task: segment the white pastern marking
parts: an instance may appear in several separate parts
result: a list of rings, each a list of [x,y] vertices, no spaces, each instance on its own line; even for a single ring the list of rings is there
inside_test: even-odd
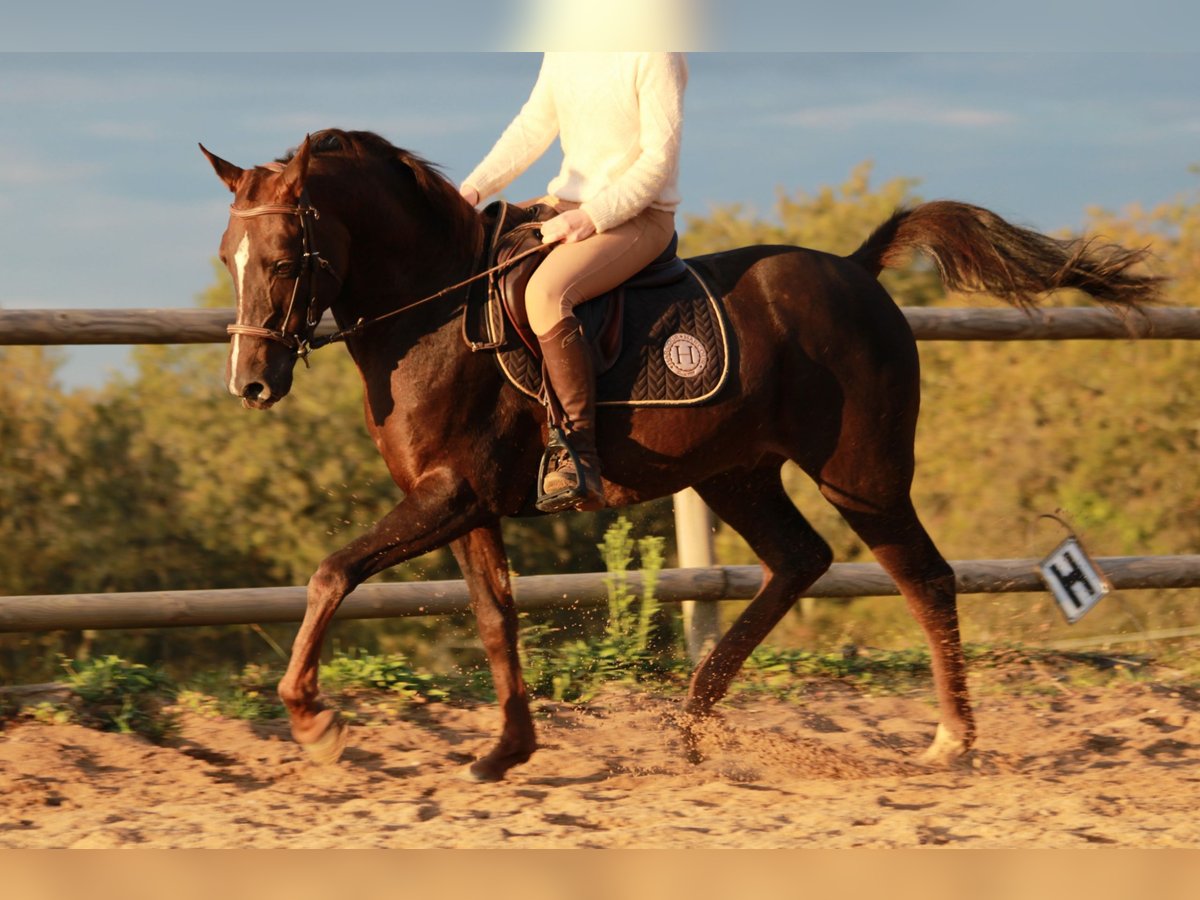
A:
[[[244,282],[246,269],[250,254],[250,241],[248,232],[243,235],[234,256],[237,275],[236,287],[237,303],[237,320],[240,324],[243,318],[244,302]],[[235,395],[239,393],[235,387],[240,347],[240,335],[234,334],[232,340],[232,355],[230,367],[231,378],[228,387],[230,392]]]

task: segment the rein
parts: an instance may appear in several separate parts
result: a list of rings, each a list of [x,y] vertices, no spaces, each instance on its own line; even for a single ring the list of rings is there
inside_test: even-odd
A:
[[[401,307],[372,318],[360,318],[352,325],[329,336],[315,337],[314,333],[321,316],[313,314],[318,309],[315,278],[310,278],[312,291],[306,312],[304,332],[293,332],[237,323],[227,325],[227,334],[269,339],[287,346],[307,365],[311,352],[333,343],[341,342],[369,327],[443,297],[457,290],[510,267],[525,258],[549,250],[545,245],[538,245],[514,256],[504,262],[482,270],[463,280]],[[243,209],[230,206],[230,213],[237,218],[248,218],[267,215],[299,215],[303,230],[303,247],[300,270],[295,279],[292,293],[283,321],[284,329],[291,318],[299,292],[301,278],[312,272],[314,264],[332,276],[341,287],[343,281],[331,265],[316,249],[313,222],[320,217],[318,210],[309,202],[306,193],[302,193],[297,205],[264,205]]]
[[[459,282],[441,289],[435,293],[378,316],[368,319],[361,318],[352,325],[326,337],[313,338],[309,346],[314,350],[332,343],[342,341],[366,328],[443,297],[459,289],[498,272],[508,268],[522,259],[547,250],[546,246],[535,246],[501,263],[482,270]]]

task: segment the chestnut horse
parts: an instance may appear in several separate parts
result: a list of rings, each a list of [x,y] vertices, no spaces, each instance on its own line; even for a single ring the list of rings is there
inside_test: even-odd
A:
[[[228,388],[247,408],[267,409],[288,394],[297,357],[306,354],[315,324],[327,308],[346,330],[346,345],[363,378],[366,425],[404,499],[366,533],[323,560],[308,584],[306,612],[279,688],[295,739],[318,761],[335,761],[346,741],[346,723],[318,700],[318,662],[323,636],[343,598],[367,577],[448,543],[461,567],[504,716],[499,740],[469,771],[478,780],[496,780],[531,757],[537,746],[518,655],[518,628],[500,520],[534,513],[535,477],[546,434],[544,409],[508,384],[490,354],[472,352],[464,343],[459,320],[467,289],[459,284],[479,270],[484,221],[433,166],[371,133],[330,130],[310,137],[282,163],[245,170],[202,150],[235,197],[219,253],[235,279],[238,308],[226,373]],[[781,483],[781,466],[790,459],[812,478],[899,586],[930,645],[940,722],[925,758],[944,762],[965,753],[976,738],[957,620],[954,574],[923,527],[910,500],[919,394],[918,354],[909,325],[876,276],[917,248],[935,260],[947,288],[991,293],[1023,306],[1053,288],[1077,288],[1106,303],[1132,306],[1154,294],[1157,279],[1129,271],[1143,253],[1078,241],[1059,241],[1012,225],[978,207],[941,200],[896,213],[847,258],[791,246],[753,246],[689,260],[723,298],[737,347],[729,381],[714,399],[698,407],[600,408],[598,432],[606,504],[615,507],[665,496],[689,486],[754,549],[765,571],[760,592],[692,674],[683,719],[705,716],[723,695],[748,655],[831,563],[831,549],[795,508]]]

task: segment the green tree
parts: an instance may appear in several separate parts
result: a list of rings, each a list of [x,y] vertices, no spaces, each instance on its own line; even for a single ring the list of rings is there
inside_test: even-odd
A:
[[[0,347],[0,590],[12,594],[30,593],[55,580],[72,556],[62,538],[68,507],[75,497],[63,488],[71,460],[71,450],[62,429],[64,419],[73,411],[70,399],[64,394],[57,379],[59,354],[40,347]]]
[[[844,255],[853,252],[872,231],[898,209],[921,202],[914,190],[919,182],[915,179],[895,178],[874,189],[871,184],[872,162],[863,162],[854,168],[845,182],[837,186],[823,186],[814,193],[799,190],[792,196],[780,189],[773,218],[764,219],[753,216],[740,204],[716,206],[707,216],[686,216],[686,231],[681,237],[681,254],[695,255],[755,244],[788,244]],[[881,278],[884,286],[905,305],[926,305],[944,296],[938,277],[927,262],[915,259],[907,269],[886,271]]]

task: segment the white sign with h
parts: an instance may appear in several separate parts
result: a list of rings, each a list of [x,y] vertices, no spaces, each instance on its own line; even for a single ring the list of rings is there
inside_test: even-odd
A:
[[[1056,599],[1069,623],[1074,624],[1111,590],[1107,580],[1086,553],[1075,537],[1071,536],[1065,540],[1047,557],[1039,564],[1039,570],[1044,580]]]

